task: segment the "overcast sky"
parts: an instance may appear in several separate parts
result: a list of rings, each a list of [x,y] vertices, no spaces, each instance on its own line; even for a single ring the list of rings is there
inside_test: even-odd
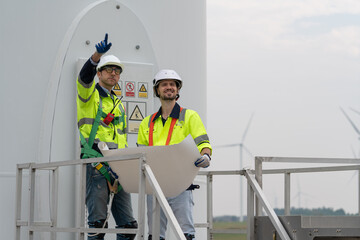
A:
[[[273,1],[261,0],[207,0],[208,96],[207,129],[214,147],[212,165],[209,170],[228,170],[239,169],[239,148],[215,148],[220,145],[240,143],[243,134],[251,115],[254,114],[244,143],[254,156],[315,157],[323,157],[354,158],[353,150],[359,156],[360,142],[356,133],[340,110],[341,106],[360,129],[360,115],[351,109],[360,111],[360,0],[277,0]],[[353,171],[348,173],[297,175],[292,178],[292,206],[313,208],[322,207],[343,208],[346,212],[353,213],[357,212],[357,177]],[[240,211],[237,205],[240,196],[238,178],[224,178],[214,182],[215,192],[215,215],[232,214]],[[265,177],[265,191],[270,202],[275,207],[283,208],[282,182],[283,176]],[[243,166],[254,167],[253,158],[245,153]],[[246,189],[244,180],[244,194]]]

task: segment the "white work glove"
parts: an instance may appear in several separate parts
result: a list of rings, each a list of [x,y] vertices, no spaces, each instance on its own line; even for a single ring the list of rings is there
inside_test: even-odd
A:
[[[198,158],[195,162],[196,163],[194,163],[196,167],[201,167],[206,168],[210,166],[210,162],[211,160],[210,156],[206,153],[205,154]]]

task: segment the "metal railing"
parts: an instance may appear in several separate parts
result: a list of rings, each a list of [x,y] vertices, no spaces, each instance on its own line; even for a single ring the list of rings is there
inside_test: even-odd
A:
[[[263,179],[262,178],[263,174],[284,174],[284,205],[285,215],[290,215],[290,188],[291,174],[300,173],[334,172],[337,171],[360,170],[360,163],[360,159],[334,158],[301,158],[279,157],[255,157],[255,176],[251,175],[249,171],[246,172],[248,183],[248,235],[247,239],[250,240],[254,239],[254,216],[261,216],[263,207],[269,217],[275,229],[282,239],[291,239],[285,230],[275,213],[267,201],[261,189],[262,187]],[[314,167],[304,168],[291,168],[263,170],[263,162],[274,163],[274,162],[289,163],[298,163],[305,164],[303,163],[320,164],[347,164],[349,165],[337,166]],[[360,192],[358,198],[359,214],[360,212]],[[360,182],[360,176],[359,178],[359,184]]]
[[[146,164],[146,157],[142,154],[136,154],[132,155],[112,157],[108,157],[92,159],[81,159],[48,163],[29,163],[17,165],[16,182],[16,207],[15,211],[16,216],[15,223],[16,228],[15,239],[20,240],[22,227],[27,227],[28,239],[33,240],[35,232],[47,232],[51,233],[51,240],[56,240],[56,232],[64,232],[75,233],[77,239],[85,239],[85,233],[120,233],[137,234],[137,239],[145,239],[145,194],[146,180],[148,180],[154,192],[155,206],[154,216],[160,216],[160,206],[164,212],[174,232],[177,239],[182,240],[186,240],[184,235],[149,165]],[[104,161],[108,162],[115,161],[121,161],[124,160],[139,160],[139,165],[140,177],[139,181],[138,222],[138,229],[109,229],[89,228],[85,227],[85,211],[86,165],[95,162]],[[80,181],[81,185],[77,203],[76,226],[72,228],[58,227],[57,222],[59,171],[59,167],[70,166],[75,166],[80,164]],[[40,170],[46,170],[52,172],[51,182],[50,221],[46,222],[35,221],[34,217],[35,201],[35,191],[36,173]],[[22,202],[23,170],[28,168],[29,174],[29,210],[27,219],[22,219]],[[159,239],[159,230],[160,218],[157,217],[153,227],[154,231],[152,236],[156,239]]]
[[[78,239],[84,239],[86,233],[130,233],[137,234],[137,239],[144,239],[145,233],[145,184],[148,180],[154,192],[155,206],[153,226],[153,238],[158,240],[160,219],[160,209],[162,209],[167,217],[177,239],[185,240],[184,236],[178,223],[149,165],[146,164],[146,157],[143,153],[118,157],[108,157],[93,159],[79,159],[72,161],[68,161],[48,163],[29,163],[17,165],[16,184],[16,240],[20,240],[20,229],[27,226],[29,239],[32,240],[34,232],[51,232],[51,240],[56,240],[56,232],[71,232],[76,233]],[[360,159],[298,158],[255,157],[255,170],[219,171],[200,171],[198,175],[202,176],[206,176],[207,196],[207,216],[206,223],[196,223],[194,227],[207,229],[207,239],[213,239],[213,233],[236,233],[247,234],[247,239],[252,240],[255,238],[254,233],[254,220],[256,216],[261,216],[264,209],[275,229],[282,239],[290,240],[291,239],[285,230],[278,217],[269,203],[262,189],[262,178],[263,174],[283,174],[285,183],[284,186],[284,205],[285,215],[290,215],[290,187],[291,175],[296,173],[327,172],[356,170],[360,170]],[[138,160],[140,173],[138,211],[138,229],[97,229],[85,227],[85,194],[86,164],[94,162],[105,161]],[[214,229],[213,220],[213,175],[234,175],[245,176],[247,181],[247,229],[245,232],[241,229],[235,230]],[[57,215],[59,174],[58,173],[59,167],[80,165],[80,181],[81,185],[77,203],[77,213],[76,226],[73,228],[61,228],[57,226]],[[51,191],[51,214],[49,222],[39,222],[34,220],[35,186],[36,172],[40,170],[47,170],[52,172]],[[263,162],[302,163],[348,164],[349,165],[302,168],[263,169]],[[21,219],[22,179],[24,169],[29,169],[29,210],[27,220]],[[360,211],[360,194],[358,199]]]
[[[256,180],[254,174],[254,170],[239,170],[237,171],[217,171],[199,172],[199,175],[206,175],[207,179],[207,207],[208,205],[207,214],[207,224],[202,225],[207,225],[208,229],[207,234],[207,239],[213,239],[213,234],[216,233],[244,234],[247,234],[247,239],[252,240],[254,239],[254,234],[250,232],[254,230],[253,223],[254,225],[254,203],[255,195],[261,201],[262,205],[267,213],[270,217],[275,227],[280,234],[279,235],[285,240],[290,240],[290,238],[287,234],[284,228],[280,222],[274,211],[268,202],[260,186]],[[248,214],[247,223],[248,227],[246,232],[241,229],[213,229],[213,200],[212,196],[213,192],[213,175],[242,175],[246,177],[248,185],[248,192],[247,196],[248,210],[247,214]]]
[[[207,215],[207,224],[200,224],[200,226],[208,226],[207,239],[212,239],[212,235],[215,233],[247,234],[247,239],[251,240],[255,239],[254,220],[256,216],[261,216],[264,208],[266,214],[268,215],[274,227],[282,239],[291,239],[285,230],[279,219],[270,205],[262,189],[262,178],[263,174],[284,174],[284,207],[285,215],[290,215],[290,208],[291,204],[290,199],[290,190],[291,174],[306,173],[331,172],[356,170],[360,171],[360,159],[334,158],[296,158],[274,157],[255,157],[255,170],[221,171],[203,171],[199,172],[199,175],[203,175],[207,177],[207,200],[208,204]],[[237,176],[235,175],[245,176],[247,180],[247,231],[245,232],[240,229],[213,229],[213,176],[216,175],[230,175]],[[272,163],[270,162],[295,163],[299,163],[342,164],[347,164],[349,165],[300,168],[267,169],[263,169],[263,162]],[[359,190],[358,203],[360,216],[360,189]],[[360,175],[359,173],[358,186],[360,187]]]
[[[360,171],[360,163],[360,159],[348,158],[312,158],[278,157],[255,157],[255,171],[256,179],[259,183],[260,186],[262,186],[262,174],[283,174],[284,176],[285,187],[284,188],[284,205],[285,215],[290,215],[290,190],[291,174],[306,173],[331,172],[343,171],[358,170]],[[347,164],[349,165],[335,166],[314,167],[302,168],[293,168],[273,169],[263,170],[263,163],[277,163],[296,163],[327,164]],[[360,215],[360,190],[358,193],[358,212]],[[257,215],[261,215],[261,206],[257,205]],[[360,173],[357,179],[360,187]]]

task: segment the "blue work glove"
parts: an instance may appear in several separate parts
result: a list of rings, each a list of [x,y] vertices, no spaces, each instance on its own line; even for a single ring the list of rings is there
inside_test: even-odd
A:
[[[98,53],[103,54],[107,52],[110,48],[112,45],[112,43],[108,43],[108,35],[106,32],[105,37],[106,38],[102,41],[101,41],[95,45],[96,49]]]
[[[200,157],[196,160],[194,164],[195,164],[196,167],[201,167],[206,168],[210,166],[210,161],[211,159],[209,155],[205,153],[205,154]]]

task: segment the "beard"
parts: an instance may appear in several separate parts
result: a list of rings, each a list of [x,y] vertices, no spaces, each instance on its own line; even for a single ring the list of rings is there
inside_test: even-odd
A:
[[[179,94],[175,94],[175,92],[171,92],[173,93],[169,95],[167,92],[163,94],[160,94],[160,99],[163,100],[169,101],[176,100],[178,95]]]
[[[167,95],[163,96],[165,95],[159,97],[161,98],[159,99],[169,101],[176,100],[177,96],[178,95],[166,96]]]

